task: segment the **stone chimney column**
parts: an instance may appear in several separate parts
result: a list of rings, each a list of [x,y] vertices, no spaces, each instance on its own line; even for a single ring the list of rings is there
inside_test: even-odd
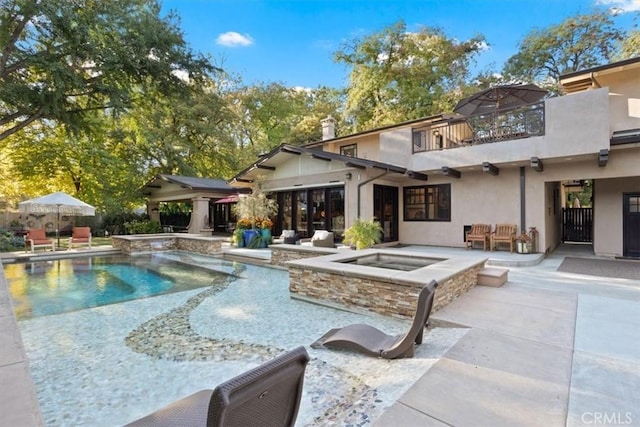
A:
[[[322,128],[322,141],[332,139],[336,138],[335,132],[335,128],[336,120],[330,115],[325,119],[321,120]]]

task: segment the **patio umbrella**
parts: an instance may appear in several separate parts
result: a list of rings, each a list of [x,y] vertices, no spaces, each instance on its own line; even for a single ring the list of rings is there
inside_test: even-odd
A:
[[[483,90],[459,101],[455,107],[454,112],[467,116],[490,113],[501,109],[512,108],[538,102],[549,92],[533,84],[527,84],[525,85],[502,85]]]
[[[58,248],[60,244],[59,228],[60,224],[60,215],[73,216],[95,216],[95,208],[92,206],[63,192],[57,192],[18,203],[20,213],[57,213],[57,219],[56,233]]]

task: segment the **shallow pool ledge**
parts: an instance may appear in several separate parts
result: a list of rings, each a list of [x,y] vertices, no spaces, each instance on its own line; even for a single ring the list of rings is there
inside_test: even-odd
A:
[[[404,318],[412,318],[415,313],[417,297],[421,289],[433,279],[439,283],[434,301],[433,312],[438,310],[477,285],[477,276],[488,260],[461,256],[442,257],[441,261],[410,271],[403,271],[345,263],[357,256],[377,255],[403,256],[413,258],[425,257],[425,253],[397,250],[370,249],[359,251],[353,251],[286,262],[289,273],[289,289],[292,297],[356,309],[363,309],[385,315]]]
[[[176,250],[181,250],[210,255],[222,253],[222,244],[228,241],[228,238],[222,237],[210,237],[180,233],[165,233],[161,234],[133,235],[124,235],[112,236],[112,246],[119,249],[124,253],[129,254]]]

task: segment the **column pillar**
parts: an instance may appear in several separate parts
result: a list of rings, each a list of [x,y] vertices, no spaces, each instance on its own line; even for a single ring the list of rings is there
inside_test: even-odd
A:
[[[191,220],[189,225],[188,234],[194,234],[211,235],[213,230],[210,226],[209,209],[209,205],[210,199],[200,196],[192,199],[192,204],[193,208],[191,216]]]

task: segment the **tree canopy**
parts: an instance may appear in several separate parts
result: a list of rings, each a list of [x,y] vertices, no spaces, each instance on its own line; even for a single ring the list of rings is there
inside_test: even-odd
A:
[[[484,36],[479,35],[462,42],[447,36],[441,29],[425,27],[416,32],[408,32],[402,20],[380,31],[362,39],[352,40],[334,55],[336,61],[345,64],[351,69],[348,83],[345,114],[352,123],[352,130],[357,131],[426,116],[448,110],[452,107],[453,95],[469,78],[469,64],[482,50],[485,44]]]
[[[601,65],[610,61],[616,52],[616,47],[624,38],[625,32],[614,25],[613,14],[603,10],[597,10],[589,14],[582,14],[570,17],[559,24],[542,29],[534,29],[519,43],[519,52],[508,59],[503,69],[503,74],[507,80],[518,80],[528,82],[536,82],[554,92],[559,92],[559,79],[562,74],[573,72]]]
[[[573,16],[556,25],[531,31],[521,42],[516,53],[504,65],[502,76],[489,69],[472,74],[472,65],[488,46],[482,34],[460,42],[439,28],[425,27],[410,33],[402,20],[367,36],[351,40],[334,53],[334,60],[347,66],[349,77],[347,88],[293,88],[277,82],[243,83],[241,78],[214,66],[208,57],[192,52],[184,39],[175,13],[161,17],[158,0],[8,0],[0,2],[0,199],[10,205],[24,198],[59,190],[74,193],[104,212],[120,212],[141,204],[145,198],[136,190],[157,173],[223,178],[229,178],[281,143],[304,144],[321,140],[321,120],[331,114],[337,121],[338,136],[449,111],[467,93],[507,80],[530,81],[557,91],[559,75],[640,55],[640,31],[625,32],[615,25],[615,16],[603,11]]]
[[[182,89],[186,84],[185,78],[196,79],[214,70],[207,59],[190,51],[179,29],[176,16],[170,13],[166,18],[159,17],[160,7],[156,0],[86,0],[82,1],[60,0],[8,0],[0,3],[0,141],[37,121],[50,120],[75,130],[88,130],[91,126],[87,113],[97,109],[109,109],[118,113],[130,107],[133,99],[142,96],[150,87],[165,93]]]

